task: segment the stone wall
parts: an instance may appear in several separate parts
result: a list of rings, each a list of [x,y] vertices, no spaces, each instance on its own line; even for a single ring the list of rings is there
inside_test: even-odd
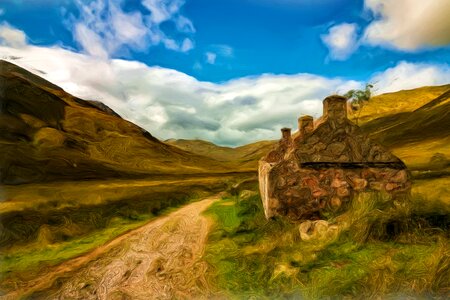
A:
[[[292,137],[288,136],[289,130],[282,129],[282,137],[277,148],[262,159],[259,164],[259,173],[260,191],[267,219],[276,215],[287,216],[292,219],[313,218],[326,211],[337,211],[343,208],[357,192],[369,190],[390,192],[393,196],[409,192],[410,186],[409,174],[403,162],[383,147],[363,134],[357,126],[347,119],[346,108],[346,99],[337,95],[324,99],[324,115],[314,123],[312,117],[306,116],[299,119],[299,131]]]

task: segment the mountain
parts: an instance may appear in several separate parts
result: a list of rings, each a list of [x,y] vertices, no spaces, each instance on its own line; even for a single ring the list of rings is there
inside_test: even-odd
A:
[[[450,84],[446,85],[438,86],[426,86],[409,90],[405,90],[377,95],[371,98],[369,102],[364,107],[361,112],[355,113],[353,117],[359,116],[359,123],[362,124],[375,119],[398,113],[407,112],[411,112],[428,103],[441,95],[450,89]]]
[[[255,171],[260,158],[272,149],[277,141],[262,141],[234,148],[218,146],[212,143],[200,140],[169,140],[161,142],[145,130],[122,118],[110,108],[101,102],[80,99],[69,94],[59,87],[34,74],[8,62],[0,60],[0,153],[0,182],[8,184],[61,180],[114,178],[152,176],[180,176],[184,174],[195,174],[222,173],[238,171]],[[425,87],[374,96],[360,113],[358,119],[362,130],[388,147],[411,167],[426,165],[437,152],[450,158],[450,85]],[[358,115],[353,114],[354,121]]]
[[[433,156],[439,153],[450,159],[450,85],[445,85],[436,87],[424,87],[417,89],[381,95],[373,98],[363,110],[372,113],[371,118],[362,122],[361,126],[362,130],[388,147],[398,156],[404,160],[410,168],[419,168],[426,167]],[[385,109],[377,109],[382,112],[380,114],[373,109],[376,105]],[[396,107],[388,114],[386,107]]]
[[[448,85],[423,87],[410,90],[406,90],[374,96],[364,107],[362,111],[351,114],[349,118],[356,122],[357,117],[362,130],[389,148],[396,155],[406,162],[408,166],[414,168],[426,165],[434,154],[441,153],[450,158],[450,84]],[[234,167],[249,168],[256,168],[260,158],[274,147],[276,141],[262,141],[234,148],[222,147],[200,140],[172,140],[166,140],[166,143],[176,146],[184,150],[204,155],[223,162],[234,163]]]
[[[159,141],[148,132],[132,123],[123,119],[111,109],[100,102],[83,100],[69,94],[59,87],[34,74],[11,63],[0,60],[0,153],[0,183],[12,184],[41,181],[145,176],[150,175],[164,175],[218,173],[230,171],[228,167],[214,159],[192,153]]]
[[[224,147],[213,144],[213,143],[201,140],[170,139],[165,141],[165,143],[175,146],[183,150],[203,155],[215,160],[226,163],[230,168],[245,171],[256,170],[258,164],[258,160],[273,148],[277,141],[261,141],[234,148],[228,147]]]

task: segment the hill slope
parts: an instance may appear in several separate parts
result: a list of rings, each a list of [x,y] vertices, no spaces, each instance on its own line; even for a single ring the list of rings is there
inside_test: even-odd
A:
[[[426,164],[435,153],[442,153],[450,157],[450,85],[424,87],[379,95],[372,98],[362,111],[359,120],[362,130],[392,150],[395,154],[406,162],[409,167],[414,167]],[[256,169],[258,160],[274,146],[277,141],[262,141],[235,148],[221,147],[205,141],[197,140],[167,140],[166,143],[176,146],[184,150],[200,154],[225,162],[234,162],[235,167]],[[348,116],[355,121],[356,114]]]
[[[404,98],[405,91],[398,92],[397,98],[393,97],[395,93],[389,95],[391,101],[385,101],[386,105],[390,106],[398,103],[405,107],[403,111],[395,110],[389,114],[384,113],[380,115],[374,114],[371,120],[362,124],[361,128],[371,136],[390,148],[411,167],[420,167],[426,165],[434,154],[441,153],[450,158],[450,85],[428,88],[427,87],[414,90],[416,95],[419,95],[419,90],[424,92],[422,100],[411,100],[411,105],[407,107],[404,103],[408,102],[410,98]],[[430,95],[429,89],[442,91],[443,92],[434,98],[429,100],[428,96]],[[419,102],[424,104],[417,107]],[[377,105],[372,102],[371,106]]]
[[[199,140],[170,139],[165,141],[168,144],[178,147],[183,150],[188,151],[209,157],[218,161],[226,163],[230,168],[243,171],[252,170],[256,170],[259,159],[273,148],[277,141],[261,141],[234,148],[219,146],[207,141]]]
[[[375,119],[386,116],[404,112],[411,112],[428,103],[441,95],[450,89],[450,84],[446,85],[438,86],[427,86],[409,90],[403,90],[395,92],[382,94],[372,97],[368,103],[364,107],[359,116],[359,123],[362,124]]]
[[[0,157],[0,182],[11,184],[38,181],[99,178],[129,176],[140,176],[146,174],[184,174],[218,172],[223,172],[228,170],[224,165],[213,159],[187,152],[159,141],[146,131],[130,122],[123,119],[105,105],[99,102],[82,100],[67,93],[57,86],[15,65],[5,61],[0,61],[0,147],[2,155]]]

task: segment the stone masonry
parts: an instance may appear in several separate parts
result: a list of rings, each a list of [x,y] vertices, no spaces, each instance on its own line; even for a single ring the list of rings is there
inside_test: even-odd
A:
[[[410,190],[410,175],[404,163],[390,152],[363,134],[359,127],[347,119],[347,99],[340,96],[329,96],[323,102],[323,116],[315,121],[309,115],[299,118],[299,130],[292,136],[289,128],[282,128],[282,136],[277,148],[261,159],[259,163],[259,186],[265,212],[267,218],[279,215],[286,216],[292,220],[319,217],[321,213],[328,211],[337,211],[348,203],[355,193],[370,190],[387,192],[394,196],[406,193]]]

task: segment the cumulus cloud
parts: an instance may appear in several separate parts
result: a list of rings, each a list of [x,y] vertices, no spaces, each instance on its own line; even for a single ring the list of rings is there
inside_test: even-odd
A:
[[[26,36],[24,32],[15,28],[11,26],[8,23],[4,22],[0,24],[0,45],[15,47],[19,48],[25,46],[26,44]]]
[[[60,86],[70,93],[81,98],[102,101],[122,116],[144,128],[160,139],[175,138],[183,138],[187,139],[200,138],[222,145],[236,146],[259,140],[279,138],[279,129],[283,127],[297,128],[296,121],[299,116],[308,114],[318,118],[322,113],[322,99],[333,92],[342,94],[351,89],[363,87],[361,82],[336,78],[328,78],[311,74],[280,75],[268,74],[236,79],[221,83],[203,82],[176,70],[158,67],[151,67],[140,62],[117,59],[99,59],[95,56],[73,52],[59,47],[41,47],[29,45],[14,47],[3,45],[0,49],[0,57],[9,60],[33,72],[39,71],[39,75]],[[417,64],[402,62],[396,66],[372,77],[370,81],[375,83],[378,93],[429,85],[441,84],[450,82],[450,71],[448,65]]]
[[[365,0],[365,5],[374,15],[376,19],[369,24],[365,31],[363,39],[365,43],[372,45],[390,46],[405,51],[413,51],[425,47],[444,46],[450,44],[450,20],[449,16],[450,10],[450,1],[446,0],[433,0],[429,1],[419,0]]]
[[[398,91],[400,90],[411,89],[423,86],[441,85],[450,83],[450,67],[447,65],[441,65],[421,63],[410,63],[402,61],[397,64],[397,65],[373,76],[369,82],[374,83],[375,87],[375,93],[379,94]]]
[[[345,60],[356,50],[358,42],[357,31],[357,24],[341,23],[343,24],[336,25],[330,28],[327,34],[321,36],[322,40],[329,49],[330,53],[330,58],[336,60]]]
[[[75,3],[79,10],[80,14],[78,17],[70,16],[70,21],[66,23],[73,29],[74,38],[80,45],[83,50],[88,54],[105,59],[112,55],[128,50],[143,51],[149,47],[161,44],[168,49],[176,51],[186,52],[194,48],[194,42],[187,36],[178,40],[168,36],[166,32],[161,28],[161,24],[165,22],[172,22],[177,30],[179,34],[191,34],[196,31],[191,21],[180,13],[180,9],[184,5],[184,1],[176,0],[161,1],[157,0],[142,0],[142,4],[150,14],[146,15],[139,11],[125,12],[120,5],[121,1],[98,0],[87,2],[77,0]]]
[[[296,128],[296,118],[302,114],[321,115],[322,106],[321,101],[327,95],[334,92],[343,92],[360,86],[359,82],[325,78],[311,74],[279,75],[267,74],[255,77],[247,77],[233,80],[220,84],[200,81],[183,73],[174,70],[158,67],[150,67],[140,62],[115,59],[101,60],[89,55],[77,53],[57,47],[53,48],[30,46],[20,49],[2,46],[0,50],[0,56],[6,58],[11,55],[24,57],[13,62],[30,70],[41,70],[46,78],[78,97],[102,101],[125,118],[143,127],[159,138],[194,138],[198,137],[224,145],[239,145],[262,139],[279,138],[279,128],[286,126]]]

